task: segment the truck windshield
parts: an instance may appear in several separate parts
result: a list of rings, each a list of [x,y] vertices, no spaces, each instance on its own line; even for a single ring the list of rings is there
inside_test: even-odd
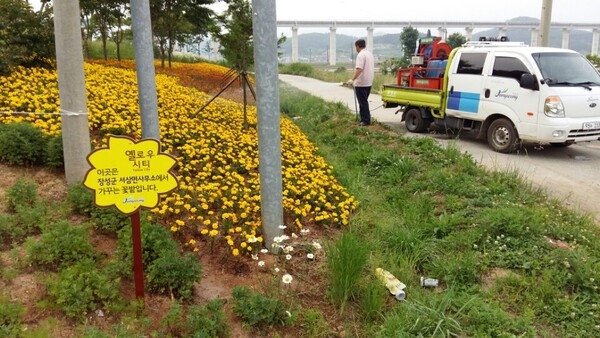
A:
[[[541,71],[544,82],[550,86],[581,86],[585,87],[594,86],[600,86],[600,74],[588,60],[582,54],[570,53],[552,52],[550,53],[534,53],[532,55],[538,66]]]

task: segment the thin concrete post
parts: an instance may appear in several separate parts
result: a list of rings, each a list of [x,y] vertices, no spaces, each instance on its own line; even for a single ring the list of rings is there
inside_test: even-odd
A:
[[[160,141],[160,134],[158,121],[157,100],[157,95],[155,79],[154,56],[153,52],[151,24],[149,4],[148,0],[131,0],[132,29],[134,40],[134,47],[136,63],[136,71],[138,86],[139,103],[141,116],[142,132],[142,138],[152,138]]]
[[[543,0],[542,10],[541,15],[540,28],[539,35],[540,33],[539,42],[539,46],[545,47],[549,47],[549,40],[551,20],[552,8],[552,0]]]
[[[260,176],[261,212],[264,243],[273,251],[272,245],[275,237],[279,236],[283,231],[278,227],[283,224],[283,202],[281,158],[280,116],[277,47],[276,0],[252,0],[252,13],[254,44],[255,79],[257,99],[259,167]]]
[[[54,24],[60,106],[63,147],[66,180],[68,185],[81,183],[89,169],[89,165],[86,159],[91,150],[89,130],[82,45],[81,41],[80,20],[80,11],[79,2],[75,0],[67,0],[54,2]]]

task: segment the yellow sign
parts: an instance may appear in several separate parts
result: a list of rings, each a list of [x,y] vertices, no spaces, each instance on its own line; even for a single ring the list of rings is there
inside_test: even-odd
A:
[[[177,161],[169,155],[160,152],[160,142],[154,139],[145,139],[137,142],[128,137],[120,136],[110,136],[108,142],[108,148],[100,148],[90,153],[87,158],[91,168],[87,173],[83,183],[87,188],[95,191],[94,201],[97,206],[106,207],[113,205],[122,213],[130,214],[136,211],[141,207],[148,208],[154,208],[159,203],[159,195],[167,193],[175,189],[179,185],[176,178],[170,171]]]

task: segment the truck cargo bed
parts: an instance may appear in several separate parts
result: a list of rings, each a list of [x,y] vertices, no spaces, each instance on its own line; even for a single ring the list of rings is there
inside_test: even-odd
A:
[[[428,107],[435,110],[439,110],[442,106],[443,92],[439,90],[420,88],[415,88],[405,87],[394,84],[383,85],[382,98],[383,102],[396,104],[404,106],[411,106]]]

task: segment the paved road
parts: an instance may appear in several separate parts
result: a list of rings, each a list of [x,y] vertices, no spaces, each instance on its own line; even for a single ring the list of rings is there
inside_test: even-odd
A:
[[[540,147],[533,145],[527,145],[518,154],[503,154],[492,151],[485,141],[475,139],[466,135],[461,135],[461,139],[449,139],[446,135],[438,134],[427,134],[436,139],[443,145],[454,144],[464,151],[469,152],[477,162],[493,170],[516,170],[534,186],[543,188],[549,195],[563,202],[570,207],[589,213],[600,223],[600,142],[576,144],[566,148]],[[279,74],[280,80],[308,93],[322,98],[328,101],[339,102],[348,105],[350,113],[355,114],[355,104],[352,90],[339,84],[325,82],[309,78],[283,74]],[[373,119],[405,133],[404,123],[400,121],[400,115],[395,115],[396,108],[383,108],[380,95],[370,94],[370,104]],[[408,134],[408,136],[422,136],[422,134]]]

